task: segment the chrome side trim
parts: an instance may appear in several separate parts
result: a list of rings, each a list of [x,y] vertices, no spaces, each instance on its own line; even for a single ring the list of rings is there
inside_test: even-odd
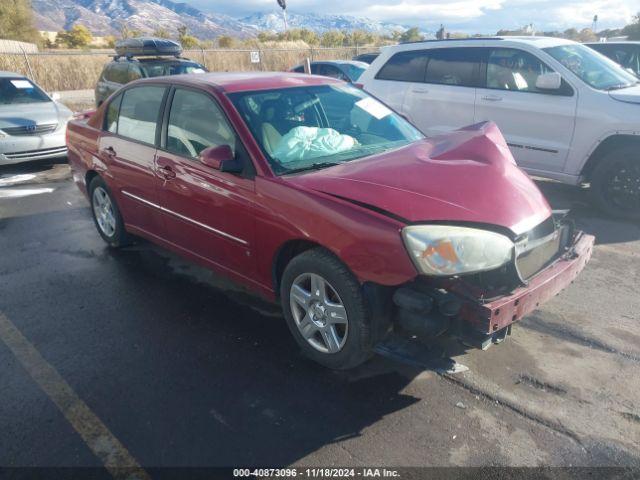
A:
[[[122,189],[122,194],[161,211],[169,214],[207,230],[211,232],[247,246],[249,242],[219,230],[173,211],[149,201],[136,195],[130,193]]]

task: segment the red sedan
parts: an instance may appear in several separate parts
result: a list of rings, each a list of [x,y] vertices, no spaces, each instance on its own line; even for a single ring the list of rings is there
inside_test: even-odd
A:
[[[514,322],[569,285],[591,256],[593,238],[554,218],[547,202],[530,178],[517,167],[502,136],[493,123],[481,124],[428,140],[408,122],[370,95],[339,80],[291,73],[243,73],[156,78],[131,83],[112,96],[91,117],[70,122],[68,130],[69,160],[78,186],[89,198],[98,233],[112,248],[128,244],[132,235],[144,237],[225,275],[269,299],[279,300],[292,334],[307,356],[331,368],[350,368],[368,359],[377,343],[394,330],[426,338],[448,333],[483,348],[505,337]]]

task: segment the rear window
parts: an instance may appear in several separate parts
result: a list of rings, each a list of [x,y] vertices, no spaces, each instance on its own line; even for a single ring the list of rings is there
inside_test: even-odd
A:
[[[481,54],[479,50],[474,48],[448,48],[444,49],[434,49],[429,51],[429,60],[427,65],[425,82],[429,83],[471,87],[476,85],[476,68],[479,67]]]
[[[425,73],[426,59],[425,51],[419,50],[400,52],[392,56],[377,74],[376,79],[411,82],[423,82]]]

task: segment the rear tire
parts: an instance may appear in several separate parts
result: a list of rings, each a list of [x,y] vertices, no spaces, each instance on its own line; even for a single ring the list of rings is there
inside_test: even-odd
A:
[[[291,260],[284,271],[280,288],[281,302],[285,318],[292,334],[305,355],[323,366],[334,369],[347,369],[352,368],[366,361],[373,353],[371,321],[360,284],[344,264],[329,252],[321,248],[315,248],[304,252]]]
[[[601,211],[611,216],[635,220],[640,219],[640,156],[636,147],[628,146],[617,149],[603,157],[591,173],[591,194],[594,202]]]
[[[114,198],[107,185],[101,177],[97,176],[91,180],[88,188],[92,214],[95,226],[103,240],[111,247],[118,248],[128,245],[133,242],[130,235],[126,232],[120,211]]]

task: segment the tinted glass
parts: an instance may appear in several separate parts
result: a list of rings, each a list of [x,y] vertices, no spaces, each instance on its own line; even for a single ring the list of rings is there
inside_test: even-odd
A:
[[[390,80],[412,82],[424,82],[426,59],[425,51],[417,50],[397,53],[391,57],[385,65],[381,69],[375,78],[382,80]]]
[[[318,73],[325,76],[342,80],[349,80],[347,76],[340,70],[336,67],[332,65],[323,64],[319,66]]]
[[[631,45],[622,45],[601,43],[603,44],[591,45],[589,46],[605,55],[619,64],[626,68],[630,68],[638,73],[638,67],[637,63],[639,47],[638,47],[635,52]]]
[[[0,104],[14,104],[35,103],[50,102],[51,100],[44,92],[29,80],[25,78],[2,78],[0,81]]]
[[[122,95],[119,95],[109,103],[105,117],[105,129],[112,133],[116,133],[117,131],[118,111],[119,113],[120,102],[122,98]]]
[[[548,93],[548,90],[540,90],[536,88],[536,81],[539,75],[552,72],[553,70],[540,61],[537,57],[529,53],[518,49],[500,48],[490,49],[487,62],[487,73],[486,84],[487,88],[525,92]]]
[[[201,65],[194,62],[165,62],[161,63],[141,63],[140,66],[144,71],[147,77],[152,77],[172,75],[196,73],[203,73],[207,70]]]
[[[427,65],[425,81],[429,83],[459,86],[475,86],[475,73],[479,66],[481,53],[478,49],[472,48],[448,48],[444,49],[433,49],[428,52],[429,59]]]
[[[145,86],[130,89],[125,91],[121,102],[117,131],[118,135],[151,144],[155,144],[157,125],[165,88],[157,86]]]
[[[346,84],[289,88],[263,91],[234,93],[229,96],[245,121],[276,173],[287,173],[314,168],[322,168],[398,148],[423,138],[422,134],[401,117],[361,90]]]
[[[133,81],[139,79],[143,77],[142,72],[139,66],[134,64],[129,64],[128,69],[128,81]]]
[[[602,90],[612,90],[624,88],[638,84],[638,78],[608,58],[581,44],[571,44],[542,49],[561,63],[581,80],[594,88]]]
[[[122,84],[128,83],[129,79],[129,67],[128,63],[124,62],[120,62],[116,63],[113,63],[108,66],[105,75],[105,79],[112,82]]]
[[[169,118],[166,149],[175,153],[185,156],[195,158],[206,148],[215,146],[228,145],[235,151],[236,138],[223,113],[215,102],[206,95],[187,90],[176,90],[172,103]]]
[[[346,72],[351,81],[356,81],[362,74],[366,70],[367,66],[362,66],[350,64],[343,64],[343,68]]]

